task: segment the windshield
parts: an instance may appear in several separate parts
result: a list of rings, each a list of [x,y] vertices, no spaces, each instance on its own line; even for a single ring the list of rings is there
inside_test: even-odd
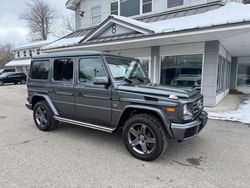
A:
[[[134,59],[129,59],[114,57],[106,57],[106,60],[108,64],[109,68],[114,79],[115,80],[119,80],[124,79],[130,81],[134,83],[135,81],[136,80],[140,82],[148,83],[149,81],[149,80],[142,68],[139,62],[140,61],[138,61]]]

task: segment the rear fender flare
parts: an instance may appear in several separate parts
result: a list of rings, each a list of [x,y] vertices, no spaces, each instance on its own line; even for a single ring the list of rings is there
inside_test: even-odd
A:
[[[52,101],[50,97],[46,95],[43,95],[37,94],[33,96],[32,99],[33,101],[33,98],[37,96],[37,97],[41,97],[44,98],[50,107],[54,114],[54,115],[59,116],[59,114]]]

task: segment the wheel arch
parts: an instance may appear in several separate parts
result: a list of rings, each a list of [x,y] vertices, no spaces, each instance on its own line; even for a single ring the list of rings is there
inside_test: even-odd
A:
[[[35,104],[41,101],[46,101],[50,107],[54,114],[55,115],[57,115],[58,117],[59,114],[52,101],[50,97],[46,95],[43,95],[37,94],[33,96],[31,102],[32,106],[32,110],[34,108]]]
[[[123,111],[119,119],[119,121],[117,124],[117,128],[123,127],[126,121],[127,120],[132,116],[135,114],[142,113],[146,113],[151,114],[157,117],[163,123],[164,127],[166,130],[169,137],[172,138],[173,136],[170,127],[170,121],[167,119],[166,118],[160,109],[155,108],[146,106],[134,105],[128,105]]]

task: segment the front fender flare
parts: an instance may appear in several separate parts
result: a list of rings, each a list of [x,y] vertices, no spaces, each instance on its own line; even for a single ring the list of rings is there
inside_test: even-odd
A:
[[[169,137],[172,138],[173,138],[173,134],[172,134],[170,126],[171,124],[171,122],[166,118],[161,110],[157,108],[147,106],[135,105],[129,105],[125,107],[122,112],[119,119],[119,122],[124,113],[127,109],[133,109],[137,110],[135,109],[147,110],[152,111],[158,114],[162,121],[164,125],[164,127],[165,127]],[[117,128],[119,123],[118,121]]]

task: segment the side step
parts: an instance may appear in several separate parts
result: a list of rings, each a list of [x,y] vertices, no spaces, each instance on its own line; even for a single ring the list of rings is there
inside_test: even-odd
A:
[[[114,128],[109,128],[98,125],[87,123],[82,122],[69,119],[56,116],[54,116],[54,119],[61,122],[66,123],[67,123],[80,126],[87,128],[89,128],[105,132],[111,133],[116,129]]]

